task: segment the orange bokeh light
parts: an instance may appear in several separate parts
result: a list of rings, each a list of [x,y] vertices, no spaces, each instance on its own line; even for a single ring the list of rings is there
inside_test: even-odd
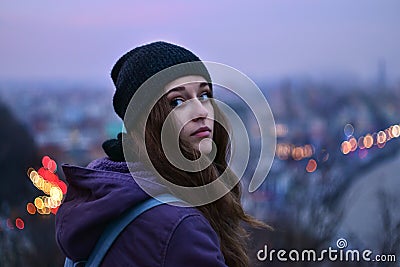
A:
[[[317,168],[317,163],[314,159],[310,159],[307,164],[306,169],[306,171],[310,173],[314,172]]]
[[[47,195],[36,197],[33,203],[27,203],[26,209],[28,213],[32,215],[37,213],[43,215],[52,213],[56,214],[61,203],[63,198],[67,191],[67,187],[66,183],[59,179],[58,175],[56,173],[57,169],[57,165],[55,161],[48,156],[44,156],[42,159],[42,164],[43,166],[36,171],[35,169],[31,168],[28,169],[27,174],[30,179],[35,187],[42,191]]]
[[[292,152],[292,156],[294,160],[301,160],[304,156],[304,152],[302,147],[296,147]]]
[[[374,141],[373,137],[369,134],[367,134],[364,138],[364,146],[367,148],[371,148],[373,146],[374,142]]]
[[[34,201],[34,203],[36,207],[38,210],[38,211],[42,209],[43,209],[44,205],[44,203],[42,199],[43,198],[37,197]]]
[[[380,131],[379,133],[378,131],[377,138],[377,142],[378,144],[382,144],[386,142],[387,138],[386,133],[384,131]]]
[[[391,129],[392,136],[395,138],[398,138],[400,135],[400,126],[398,125],[394,125]]]
[[[349,142],[351,146],[351,151],[355,151],[357,149],[358,143],[357,145],[357,140],[353,137],[349,139]]]
[[[343,141],[341,147],[342,153],[344,154],[346,154],[350,153],[351,149],[351,145],[349,141]]]
[[[26,208],[28,213],[32,215],[34,215],[36,212],[36,208],[33,203],[28,203]]]

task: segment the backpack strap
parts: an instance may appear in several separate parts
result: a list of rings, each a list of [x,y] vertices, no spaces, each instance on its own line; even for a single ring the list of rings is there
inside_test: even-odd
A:
[[[121,232],[135,219],[141,214],[150,209],[156,206],[166,203],[179,202],[183,202],[183,201],[170,194],[157,195],[157,199],[153,198],[149,199],[138,205],[129,210],[119,218],[108,225],[103,233],[97,242],[93,250],[90,255],[88,260],[84,266],[89,267],[95,267],[100,266],[100,264],[107,252]],[[64,267],[74,267],[86,262],[74,262],[67,257],[65,261]]]
[[[70,259],[67,256],[64,263],[64,267],[74,267],[85,266],[86,262],[87,261],[82,261],[74,262]]]

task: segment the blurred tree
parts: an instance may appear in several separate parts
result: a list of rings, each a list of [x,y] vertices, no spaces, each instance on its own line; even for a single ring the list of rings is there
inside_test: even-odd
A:
[[[34,140],[25,127],[18,121],[4,104],[0,100],[0,123],[2,127],[0,134],[0,169],[2,172],[0,178],[1,185],[0,188],[0,266],[57,266],[61,265],[62,259],[54,238],[54,216],[43,217],[40,215],[29,215],[26,211],[26,204],[32,201],[36,196],[40,194],[30,182],[26,173],[29,167],[35,167],[40,165],[40,160]],[[19,216],[25,223],[24,228],[21,230],[15,226],[15,221]]]
[[[0,164],[1,176],[0,180],[2,184],[0,187],[0,201],[3,207],[6,203],[9,206],[17,206],[22,202],[26,202],[27,197],[34,195],[34,189],[29,183],[23,182],[26,177],[26,171],[31,166],[39,164],[39,159],[34,141],[32,137],[21,123],[15,119],[15,118],[4,104],[0,101],[0,124],[2,129],[0,132]]]

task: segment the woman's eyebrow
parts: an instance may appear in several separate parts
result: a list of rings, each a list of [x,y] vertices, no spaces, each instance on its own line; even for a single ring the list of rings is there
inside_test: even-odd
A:
[[[179,87],[175,87],[171,89],[167,92],[167,95],[173,92],[178,92],[186,90],[187,89],[183,86],[177,86]],[[209,83],[205,82],[201,82],[203,83],[200,83],[199,88],[203,88],[204,87],[209,86]]]
[[[183,91],[186,89],[184,86],[178,86],[180,87],[175,87],[169,90],[167,93],[168,94],[172,92]]]
[[[209,83],[205,82],[204,82],[200,84],[199,87],[200,88],[204,87],[209,86]]]

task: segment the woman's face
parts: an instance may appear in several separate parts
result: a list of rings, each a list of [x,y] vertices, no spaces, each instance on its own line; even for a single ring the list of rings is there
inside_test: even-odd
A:
[[[210,99],[212,96],[212,91],[204,77],[191,75],[179,78],[166,85],[164,89],[165,89],[167,99],[173,109],[174,116],[172,117],[178,129],[182,129],[179,134],[181,140],[188,142],[194,149],[198,150],[202,153],[210,153],[212,149],[212,142],[214,123],[214,110]]]

